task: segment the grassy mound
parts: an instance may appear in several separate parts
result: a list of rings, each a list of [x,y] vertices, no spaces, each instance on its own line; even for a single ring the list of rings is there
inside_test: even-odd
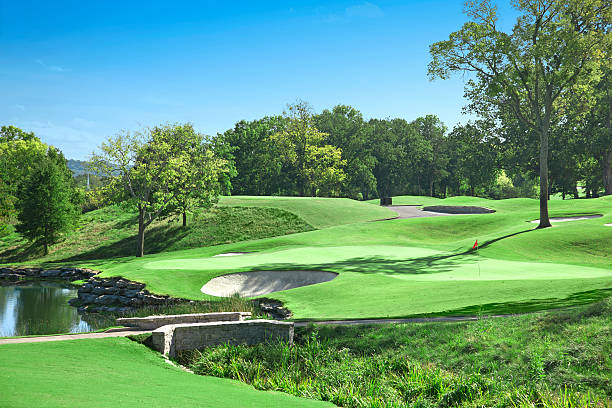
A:
[[[145,253],[157,253],[224,244],[252,239],[264,238],[313,230],[311,226],[291,212],[276,208],[220,207],[207,211],[197,212],[189,217],[187,227],[183,227],[177,220],[163,220],[153,223],[145,233]],[[118,206],[110,206],[82,215],[78,229],[62,242],[51,247],[50,255],[42,257],[39,249],[34,248],[16,232],[0,239],[0,262],[24,262],[34,260],[38,263],[54,261],[62,262],[132,256],[137,246],[137,219],[135,213]]]
[[[220,198],[220,205],[231,206],[264,207],[283,209],[297,215],[311,225],[317,228],[325,228],[339,225],[383,219],[392,217],[396,214],[388,209],[381,207],[374,207],[361,202],[346,198],[326,198],[292,197],[252,196],[232,196]]]
[[[600,303],[567,311],[558,311],[507,318],[454,323],[431,323],[360,326],[314,326],[298,330],[295,347],[279,344],[242,347],[223,346],[184,354],[181,361],[197,373],[242,380],[262,390],[279,389],[294,395],[331,401],[343,407],[408,406],[440,407],[459,406],[542,406],[551,407],[606,406],[612,402],[612,358],[612,297]]]
[[[296,319],[332,319],[397,317],[430,314],[514,313],[586,303],[605,297],[612,286],[612,230],[602,225],[612,220],[612,200],[608,198],[588,200],[550,201],[551,215],[560,216],[567,215],[604,214],[603,218],[562,223],[552,228],[538,230],[528,222],[538,217],[538,201],[528,199],[516,199],[496,201],[467,197],[455,197],[447,200],[427,199],[449,205],[478,205],[495,209],[497,213],[357,223],[297,234],[214,247],[159,254],[127,262],[105,262],[92,265],[103,269],[106,275],[120,275],[147,283],[152,291],[195,299],[207,299],[199,290],[208,280],[225,273],[264,270],[322,270],[340,273],[339,277],[329,282],[266,295],[282,301],[293,311]],[[210,258],[215,254],[229,251],[258,253],[229,258]],[[470,249],[477,238],[481,246],[477,253]]]
[[[111,408],[132,406],[165,407],[297,407],[330,406],[321,402],[296,398],[280,393],[261,392],[241,383],[212,377],[197,377],[167,363],[159,354],[125,338],[62,341],[43,343],[0,345],[0,358],[2,365],[0,372],[0,393],[3,407],[105,407]]]

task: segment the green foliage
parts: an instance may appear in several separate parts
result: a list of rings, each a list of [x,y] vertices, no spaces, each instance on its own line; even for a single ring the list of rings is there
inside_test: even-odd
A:
[[[78,196],[73,188],[71,175],[67,169],[62,155],[54,149],[49,149],[45,159],[35,164],[30,174],[21,187],[18,217],[17,231],[33,242],[40,245],[44,248],[44,255],[47,255],[49,246],[57,242],[62,234],[71,230],[75,225],[79,215]],[[63,168],[58,162],[64,164]]]
[[[2,126],[0,129],[0,143],[4,143],[21,140],[26,142],[35,140],[39,142],[41,141],[35,136],[33,132],[26,132],[21,129],[11,125],[7,126]]]
[[[138,211],[138,244],[136,250],[136,256],[144,256],[144,240],[146,228],[158,217],[178,212],[186,215],[187,211],[195,205],[211,205],[221,190],[219,186],[223,173],[227,171],[224,160],[215,157],[211,149],[203,143],[203,137],[195,132],[190,124],[182,125],[163,125],[151,128],[142,133],[125,133],[117,135],[101,145],[100,152],[92,157],[91,168],[94,172],[110,179],[109,188],[116,201],[126,201],[131,203]]]
[[[281,343],[253,346],[220,346],[184,354],[180,360],[198,374],[237,379],[263,390],[277,389],[294,395],[334,402],[344,407],[405,406],[541,406],[559,407],[604,405],[612,399],[611,379],[608,374],[612,368],[610,357],[612,339],[612,302],[609,298],[596,304],[566,311],[556,311],[537,315],[454,323],[426,323],[337,326],[310,326],[296,331],[295,345]]]
[[[281,157],[283,165],[288,167],[290,173],[294,176],[297,183],[297,190],[301,196],[309,195],[316,196],[320,193],[338,195],[340,191],[340,187],[346,176],[343,169],[347,162],[342,159],[342,151],[337,147],[327,144],[328,135],[319,131],[315,126],[311,108],[308,104],[302,101],[288,106],[288,111],[283,114],[288,125],[269,137],[269,142],[276,146]]]
[[[512,31],[508,33],[498,30],[496,9],[491,0],[466,2],[466,11],[470,19],[460,30],[451,33],[448,40],[435,43],[429,47],[432,59],[429,65],[430,77],[448,78],[452,73],[459,71],[471,73],[473,77],[467,82],[466,93],[472,102],[469,108],[486,119],[514,126],[518,123],[527,137],[539,149],[540,205],[540,227],[549,227],[547,200],[549,192],[549,138],[552,125],[564,120],[561,114],[563,102],[569,95],[585,91],[587,96],[597,76],[598,52],[601,48],[612,20],[611,5],[605,0],[549,0],[543,1],[519,0],[513,3],[519,15]]]

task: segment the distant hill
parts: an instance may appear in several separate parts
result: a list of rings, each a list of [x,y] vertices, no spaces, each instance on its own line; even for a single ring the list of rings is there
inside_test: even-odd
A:
[[[72,172],[74,176],[77,176],[86,174],[90,171],[87,170],[87,162],[85,161],[80,160],[68,159],[67,162],[67,166]]]

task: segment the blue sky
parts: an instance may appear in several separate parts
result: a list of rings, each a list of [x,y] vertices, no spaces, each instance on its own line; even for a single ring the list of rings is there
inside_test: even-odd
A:
[[[461,115],[463,100],[463,78],[430,82],[426,75],[429,44],[446,38],[465,21],[461,0],[347,1],[116,1],[0,1],[0,124],[11,124],[34,132],[45,142],[60,147],[68,158],[85,159],[106,138],[123,129],[133,130],[165,122],[192,122],[198,131],[209,134],[226,131],[237,121],[281,113],[286,104],[300,98],[311,103],[316,111],[348,103],[360,110],[365,117],[400,117],[410,120],[425,114],[436,114],[450,127],[468,119]],[[512,23],[508,1],[499,1],[502,23]]]

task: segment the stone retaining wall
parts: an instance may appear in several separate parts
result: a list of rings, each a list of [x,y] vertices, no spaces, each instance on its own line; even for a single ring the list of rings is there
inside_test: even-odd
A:
[[[12,267],[9,266],[0,268],[0,280],[14,282],[31,278],[58,279],[71,281],[80,280],[87,280],[100,272],[85,268],[63,267],[55,269],[50,269],[23,267]]]
[[[78,297],[70,301],[70,304],[79,308],[79,311],[96,312],[102,311],[120,313],[128,311],[138,307],[144,306],[161,305],[175,303],[186,300],[162,295],[154,295],[144,289],[145,284],[134,282],[117,277],[115,278],[97,278],[93,277],[78,289]]]
[[[149,330],[156,329],[163,326],[174,324],[201,323],[228,321],[242,321],[246,318],[252,317],[250,312],[218,312],[214,313],[199,313],[191,314],[169,315],[159,315],[134,318],[122,318],[116,319],[117,324],[132,327],[137,327],[144,330]]]
[[[226,344],[237,345],[252,345],[265,342],[282,341],[293,342],[294,326],[292,322],[283,322],[271,320],[248,320],[245,321],[204,323],[169,325],[161,327],[152,332],[152,344],[155,349],[166,356],[175,357],[178,352],[199,349],[206,347]]]

